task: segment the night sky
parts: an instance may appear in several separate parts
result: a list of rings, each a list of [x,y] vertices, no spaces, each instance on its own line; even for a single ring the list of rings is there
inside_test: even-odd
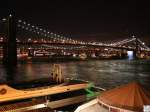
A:
[[[145,41],[150,45],[150,10],[149,3],[142,2],[138,2],[135,0],[99,0],[99,2],[92,0],[90,2],[82,0],[83,1],[71,0],[67,0],[69,1],[63,0],[11,0],[7,1],[5,0],[5,3],[1,4],[0,16],[2,18],[9,13],[10,10],[15,12],[17,18],[35,24],[44,28],[48,29],[53,32],[76,39],[84,40],[97,41],[106,41],[119,40],[131,37],[133,34]]]

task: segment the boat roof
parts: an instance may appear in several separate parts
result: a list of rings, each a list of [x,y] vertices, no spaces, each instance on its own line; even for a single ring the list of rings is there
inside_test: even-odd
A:
[[[135,111],[139,111],[142,110],[144,105],[150,105],[150,91],[146,90],[139,82],[135,81],[128,84],[118,87],[104,92],[98,97],[99,101],[105,104],[119,108]]]

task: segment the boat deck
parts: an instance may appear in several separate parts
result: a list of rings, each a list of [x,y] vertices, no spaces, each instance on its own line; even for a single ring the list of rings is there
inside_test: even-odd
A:
[[[44,108],[45,108],[44,105],[46,101],[42,99],[37,99],[39,100],[29,101],[16,103],[2,106],[0,106],[0,112],[13,112],[11,111],[16,112],[28,110],[33,110],[34,107],[34,109],[38,109],[39,106],[40,108],[40,106]]]

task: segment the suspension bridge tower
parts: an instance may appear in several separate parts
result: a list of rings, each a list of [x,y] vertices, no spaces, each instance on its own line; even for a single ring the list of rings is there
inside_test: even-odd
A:
[[[7,18],[6,21],[6,30],[7,36],[5,40],[5,43],[3,47],[3,64],[7,66],[11,66],[9,67],[16,65],[17,63],[17,52],[16,37],[16,23],[15,18],[14,16],[10,14]]]
[[[135,38],[135,49],[133,53],[134,53],[134,58],[137,59],[138,58],[138,54],[140,50],[139,51],[139,47],[138,38]]]

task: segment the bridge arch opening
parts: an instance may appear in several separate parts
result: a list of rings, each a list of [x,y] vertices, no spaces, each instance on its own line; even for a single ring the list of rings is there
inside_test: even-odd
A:
[[[129,60],[135,59],[134,58],[134,51],[127,51],[127,55]]]

